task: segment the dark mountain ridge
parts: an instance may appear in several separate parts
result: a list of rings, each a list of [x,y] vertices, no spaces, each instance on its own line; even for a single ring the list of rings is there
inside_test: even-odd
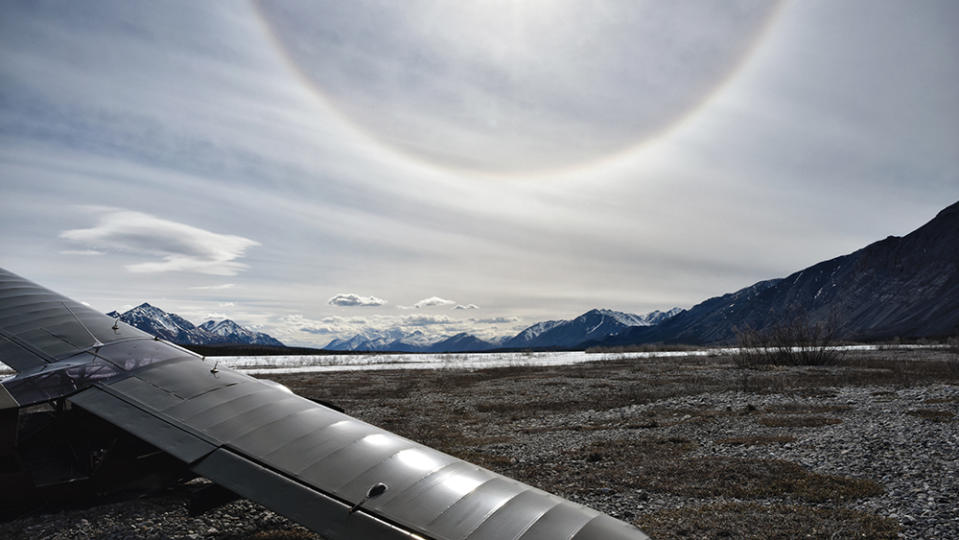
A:
[[[495,345],[467,333],[460,333],[433,344],[427,347],[425,352],[439,353],[454,352],[472,352],[489,350],[495,348]]]
[[[737,329],[749,328],[761,331],[798,314],[810,322],[837,321],[837,336],[844,339],[873,340],[897,337],[908,338],[937,337],[959,334],[959,202],[939,212],[929,223],[903,237],[890,236],[854,252],[819,263],[783,278],[760,282],[736,292],[709,299],[655,327],[637,328],[588,344],[608,346],[654,343],[722,344],[735,342]]]

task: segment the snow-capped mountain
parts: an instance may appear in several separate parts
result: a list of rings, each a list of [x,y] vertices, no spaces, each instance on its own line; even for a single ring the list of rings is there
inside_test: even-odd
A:
[[[425,352],[443,353],[446,352],[469,352],[489,350],[495,347],[492,343],[485,341],[467,333],[460,333],[430,345]]]
[[[267,334],[247,329],[242,327],[230,319],[226,319],[219,321],[210,320],[197,327],[222,338],[225,343],[237,343],[276,346],[284,346],[281,342],[272,337]]]
[[[645,323],[636,326],[655,326],[672,317],[684,311],[682,308],[676,307],[666,311],[662,311],[656,310],[640,317]]]
[[[679,307],[666,311],[656,311],[643,315],[639,315],[603,309],[594,309],[572,320],[555,320],[539,322],[525,329],[516,335],[492,340],[484,340],[466,332],[442,338],[431,338],[420,331],[408,332],[398,328],[384,330],[368,329],[347,339],[334,339],[323,348],[328,350],[355,351],[430,352],[467,352],[505,348],[517,349],[534,348],[552,348],[573,347],[587,341],[603,339],[635,326],[649,326],[658,324],[683,311]]]
[[[428,336],[418,329],[411,332],[398,328],[392,328],[383,330],[373,329],[366,329],[355,335],[346,339],[337,338],[329,342],[324,348],[328,350],[349,351],[382,351],[405,352],[423,352],[438,339]]]
[[[409,334],[397,328],[383,330],[367,329],[349,338],[344,339],[340,338],[334,339],[327,344],[324,348],[328,350],[351,351],[365,351],[388,350],[386,346],[390,344],[401,340]]]
[[[410,332],[397,328],[383,330],[368,329],[348,339],[334,339],[324,348],[328,350],[353,351],[426,352],[467,352],[494,349],[496,345],[467,333],[463,333],[441,338],[431,337],[418,330]]]
[[[143,331],[175,343],[183,345],[246,344],[284,346],[281,342],[264,333],[253,331],[242,327],[230,320],[216,321],[208,321],[199,326],[173,313],[169,313],[148,303],[144,303],[121,314],[115,311],[106,314]]]
[[[568,322],[563,320],[551,320],[539,322],[525,329],[515,336],[507,338],[502,341],[502,346],[507,348],[514,347],[524,347],[528,346],[542,334],[561,324]]]
[[[111,311],[108,315],[152,335],[180,344],[205,344],[210,338],[203,332],[198,330],[196,326],[187,320],[173,313],[169,313],[148,303],[144,303],[121,314],[116,311]]]
[[[514,337],[503,342],[502,346],[508,348],[551,348],[574,347],[584,342],[604,339],[618,334],[631,327],[656,325],[681,312],[680,308],[674,308],[665,312],[656,311],[643,315],[639,315],[604,309],[593,309],[571,320],[559,321],[548,321],[536,324],[524,330]]]

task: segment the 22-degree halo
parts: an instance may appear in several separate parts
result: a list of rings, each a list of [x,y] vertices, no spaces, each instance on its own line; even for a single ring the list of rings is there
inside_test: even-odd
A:
[[[667,131],[692,113],[734,73],[779,10],[776,2],[745,0],[725,2],[648,2],[628,1],[582,2],[575,0],[443,2],[429,0],[324,2],[299,1],[259,2],[259,12],[281,51],[313,90],[355,127],[401,154],[442,167],[491,174],[527,174],[579,166],[631,149]]]

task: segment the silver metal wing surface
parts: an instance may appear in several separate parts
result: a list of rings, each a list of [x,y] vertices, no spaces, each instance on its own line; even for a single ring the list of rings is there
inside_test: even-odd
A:
[[[411,538],[434,539],[611,540],[648,538],[635,527],[593,510],[411,441],[296,395],[279,385],[219,367],[195,354],[122,324],[114,330],[114,320],[6,271],[0,269],[0,360],[19,372],[0,384],[0,408],[9,411],[28,405],[59,400],[95,416],[169,454],[192,471],[241,496],[257,502],[331,539],[363,538],[376,539]]]

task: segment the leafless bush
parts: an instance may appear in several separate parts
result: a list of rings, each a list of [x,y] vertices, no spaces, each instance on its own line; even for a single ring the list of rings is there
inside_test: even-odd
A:
[[[835,365],[842,359],[844,353],[837,348],[840,324],[837,317],[833,314],[824,320],[812,320],[803,312],[793,309],[791,315],[760,331],[748,326],[743,329],[737,329],[739,352],[734,359],[739,367],[778,366],[812,366]]]

